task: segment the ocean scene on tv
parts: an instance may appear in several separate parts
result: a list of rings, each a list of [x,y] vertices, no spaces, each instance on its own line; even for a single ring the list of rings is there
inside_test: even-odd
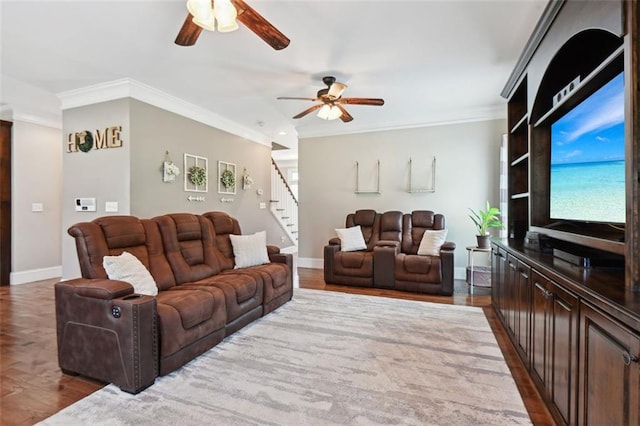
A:
[[[624,91],[623,74],[620,74],[581,103],[551,126],[550,218],[555,219],[563,219],[610,223],[625,223],[624,110]]]

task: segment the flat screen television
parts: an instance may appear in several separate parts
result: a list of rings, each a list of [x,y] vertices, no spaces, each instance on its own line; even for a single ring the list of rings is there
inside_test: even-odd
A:
[[[624,226],[625,220],[625,146],[624,111],[624,73],[620,73],[557,120],[551,126],[549,216],[552,222],[597,223]]]

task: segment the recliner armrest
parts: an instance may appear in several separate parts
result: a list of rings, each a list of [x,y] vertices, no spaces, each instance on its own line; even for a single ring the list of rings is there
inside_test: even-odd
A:
[[[292,275],[293,277],[293,258],[292,254],[288,253],[275,253],[271,254],[270,252],[269,257],[270,261],[276,263],[280,263],[288,265]]]
[[[330,239],[328,243],[330,245],[335,245],[339,246],[341,245],[341,241],[338,237],[334,237]]]
[[[456,247],[456,243],[447,241],[441,246],[441,250],[453,251]]]
[[[80,296],[108,300],[119,298],[134,293],[134,290],[132,285],[124,281],[104,279],[85,279],[81,278],[67,281],[63,281],[56,284],[56,286],[61,286],[73,291]]]
[[[278,246],[272,245],[268,245],[266,246],[268,255],[277,254],[281,253],[280,252],[280,248]]]
[[[381,240],[377,242],[376,243],[375,247],[383,247],[400,248],[400,242],[391,240]]]

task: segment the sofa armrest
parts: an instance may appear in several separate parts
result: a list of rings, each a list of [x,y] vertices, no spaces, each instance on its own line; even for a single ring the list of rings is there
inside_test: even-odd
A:
[[[440,253],[441,264],[442,270],[442,295],[449,296],[453,294],[454,286],[454,254],[455,244],[450,242],[448,247],[446,242],[441,248]]]
[[[266,246],[268,255],[277,254],[281,253],[280,252],[280,248],[278,246],[272,245],[268,245]]]
[[[125,281],[121,281],[105,279],[81,279],[62,281],[56,284],[56,287],[64,288],[80,296],[92,298],[110,300],[126,296],[135,292],[133,286]]]
[[[338,246],[338,248],[341,244],[341,242],[339,238],[338,237],[334,237],[329,240],[328,244],[332,246]]]
[[[375,288],[393,288],[395,285],[395,266],[396,256],[401,252],[400,242],[388,240],[382,240],[377,242],[373,250],[373,283]]]
[[[125,282],[108,280],[77,279],[55,283],[56,322],[59,366],[67,374],[80,374],[100,380],[113,383],[126,392],[136,393],[153,384],[158,371],[157,301],[153,296],[134,294],[132,286]]]
[[[340,240],[338,238],[334,238],[330,240],[328,245],[324,246],[324,250],[323,254],[324,258],[324,277],[325,283],[335,283],[334,274],[335,255],[339,252],[341,247],[339,244]],[[338,244],[332,243],[337,240]]]
[[[280,263],[288,265],[288,266],[293,277],[293,255],[289,253],[270,253],[269,256],[270,261],[276,263]]]
[[[396,248],[400,249],[400,242],[391,240],[381,240],[377,242],[376,243],[374,249],[378,247],[383,247]]]
[[[452,251],[455,250],[456,246],[456,245],[454,242],[446,241],[445,242],[441,247],[441,251],[444,250]]]

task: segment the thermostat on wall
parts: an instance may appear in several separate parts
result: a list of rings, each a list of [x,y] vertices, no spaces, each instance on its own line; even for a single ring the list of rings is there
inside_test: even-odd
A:
[[[95,212],[96,210],[96,198],[76,198],[75,201],[75,210],[78,211],[91,212]]]

